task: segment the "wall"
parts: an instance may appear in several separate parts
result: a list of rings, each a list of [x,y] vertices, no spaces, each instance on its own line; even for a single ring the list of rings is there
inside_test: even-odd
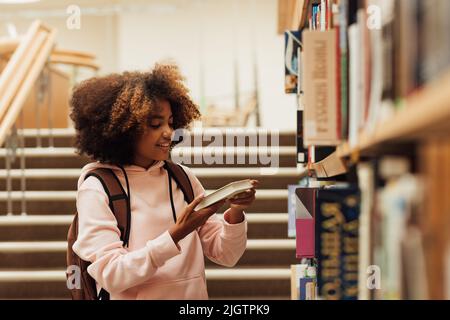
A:
[[[237,62],[240,92],[247,93],[254,91],[254,53],[256,47],[256,60],[258,64],[258,81],[262,126],[295,130],[295,119],[296,109],[294,97],[284,95],[283,37],[276,34],[277,22],[277,0],[216,0],[200,1],[172,0],[163,2],[155,1],[144,10],[142,6],[130,7],[117,13],[102,15],[82,14],[81,30],[67,30],[66,25],[66,16],[55,17],[43,16],[38,17],[48,24],[59,29],[58,45],[65,48],[83,50],[95,53],[102,68],[100,73],[128,70],[147,70],[156,62],[166,59],[172,59],[179,64],[194,98],[200,104],[202,100],[202,93],[224,108],[233,107],[234,79],[234,58]],[[24,32],[31,19],[15,18],[9,20],[16,24],[19,32]],[[6,28],[0,28],[0,36],[5,34]]]

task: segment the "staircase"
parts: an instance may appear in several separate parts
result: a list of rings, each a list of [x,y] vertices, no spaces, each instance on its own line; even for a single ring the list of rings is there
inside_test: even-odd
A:
[[[70,129],[53,129],[54,148],[45,147],[49,130],[41,130],[43,147],[36,148],[36,131],[28,128],[24,132],[25,140],[25,163],[27,216],[20,215],[20,202],[22,195],[20,191],[20,161],[16,158],[11,173],[13,190],[12,194],[14,215],[6,217],[6,170],[0,170],[0,235],[0,299],[70,299],[66,286],[65,277],[66,234],[75,209],[76,186],[81,167],[90,161],[86,158],[76,155],[73,148],[74,132]],[[295,263],[295,240],[287,238],[287,185],[297,183],[299,175],[295,161],[295,132],[280,132],[279,141],[279,161],[280,169],[276,175],[261,176],[259,165],[241,164],[215,164],[209,165],[199,164],[189,165],[202,183],[207,191],[218,188],[229,182],[250,177],[257,178],[260,182],[255,203],[247,212],[248,226],[248,244],[246,252],[234,268],[224,268],[213,263],[206,259],[206,272],[209,295],[211,299],[290,299],[290,265]],[[258,147],[236,149],[224,148],[224,153],[260,153]],[[5,168],[5,149],[0,149],[0,168]],[[194,152],[204,152],[200,149]]]

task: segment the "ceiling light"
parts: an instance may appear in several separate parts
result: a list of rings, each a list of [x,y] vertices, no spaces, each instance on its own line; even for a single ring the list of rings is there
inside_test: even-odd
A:
[[[0,4],[20,4],[35,3],[41,1],[39,0],[0,0]]]

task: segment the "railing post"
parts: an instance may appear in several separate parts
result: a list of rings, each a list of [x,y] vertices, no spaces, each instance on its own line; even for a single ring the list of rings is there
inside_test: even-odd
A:
[[[47,94],[48,100],[47,98],[48,119],[48,131],[49,129],[48,135],[49,133],[48,142],[48,147],[52,148],[54,147],[53,126],[52,104],[52,82],[51,71],[49,67],[49,62],[48,60],[47,68],[44,69],[43,72],[47,71],[47,79],[46,83],[47,87]]]
[[[5,145],[6,151],[6,155],[5,159],[6,165],[6,181],[7,201],[7,216],[13,215],[12,189],[11,165],[14,162],[15,158],[14,142],[14,138],[16,127],[13,127],[13,132],[7,136]]]
[[[25,165],[26,167],[25,158],[25,136],[24,129],[23,110],[22,110],[19,117],[19,124],[21,129],[21,133],[18,138],[19,140],[20,156],[21,182],[20,181],[21,189],[21,215],[27,215],[26,198],[25,191],[26,193],[26,184]]]

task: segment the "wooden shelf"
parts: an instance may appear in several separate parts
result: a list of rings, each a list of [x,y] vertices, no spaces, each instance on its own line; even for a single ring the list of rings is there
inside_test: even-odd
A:
[[[285,30],[299,30],[305,27],[307,20],[308,13],[308,9],[312,1],[316,0],[278,0],[278,33],[283,34]]]
[[[359,137],[359,142],[357,146],[351,148],[347,141],[337,147],[337,151],[327,158],[320,162],[313,164],[311,169],[316,173],[317,177],[322,178],[331,177],[345,173],[343,166],[348,158],[355,156],[357,157],[361,156],[381,155],[394,148],[398,145],[410,142],[416,143],[438,138],[450,136],[450,70],[440,78],[410,96],[406,99],[405,106],[395,114],[392,118],[377,125],[372,133],[362,133]]]
[[[389,145],[415,141],[416,142],[438,137],[450,136],[450,72],[447,72],[444,76],[407,98],[404,108],[398,111],[393,117],[386,121],[377,125],[373,133],[362,133],[359,138],[359,142],[357,146],[351,149],[347,142],[338,147],[337,152],[340,157],[348,157],[355,153],[363,155],[371,153],[382,153],[384,148]]]

